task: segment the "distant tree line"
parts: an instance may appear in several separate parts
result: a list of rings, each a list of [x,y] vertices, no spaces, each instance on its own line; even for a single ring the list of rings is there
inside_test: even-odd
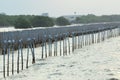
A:
[[[77,17],[75,21],[72,22],[75,23],[92,23],[105,22],[111,22],[120,21],[120,15],[106,15],[98,16],[91,14],[87,14],[89,15],[85,15],[83,16]]]
[[[42,16],[30,15],[8,15],[1,13],[0,16],[0,27],[4,27],[13,26],[16,28],[24,28],[39,27],[51,27],[55,25],[62,26],[69,25],[73,23],[89,23],[104,22],[109,22],[120,21],[120,15],[108,15],[96,16],[92,14],[81,16],[76,18],[74,21],[70,22],[66,18],[62,17],[55,18]]]
[[[39,27],[51,27],[55,25],[61,26],[68,25],[70,24],[68,20],[63,17],[53,18],[45,16],[41,16],[31,15],[12,15],[0,14],[0,27],[4,27],[13,26],[16,28],[24,28]]]

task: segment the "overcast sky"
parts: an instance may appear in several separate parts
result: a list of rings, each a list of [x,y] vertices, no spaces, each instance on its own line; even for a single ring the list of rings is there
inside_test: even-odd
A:
[[[99,15],[106,14],[104,15],[116,14],[120,14],[120,0],[0,0],[0,13],[3,12],[10,15],[14,15],[18,14],[16,15],[23,14],[28,14],[32,15],[30,14],[40,15],[42,13],[49,13],[50,16],[56,16],[54,17],[58,16],[65,15],[70,15],[74,14],[75,11],[77,13],[75,14],[81,15],[92,14]]]

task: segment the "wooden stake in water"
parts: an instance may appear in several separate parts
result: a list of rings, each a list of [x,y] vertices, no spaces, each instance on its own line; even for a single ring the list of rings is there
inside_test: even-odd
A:
[[[91,34],[89,34],[89,45],[91,45]]]
[[[52,49],[53,51],[52,47],[52,43],[53,37],[51,35],[51,43],[50,47],[51,53],[50,51],[51,55],[52,57]]]
[[[81,49],[83,46],[83,34],[82,32],[81,39]]]
[[[92,34],[92,44],[94,44],[94,31]]]
[[[42,60],[44,56],[44,40],[42,38],[42,45],[41,43],[42,49]]]
[[[54,57],[56,54],[56,40],[54,35]]]
[[[103,41],[107,38],[108,34],[107,36],[107,31],[103,31]],[[106,35],[106,36],[105,37],[105,35]]]
[[[34,48],[35,48],[33,40],[31,43],[30,41],[30,46],[32,54],[32,64],[36,63],[35,62],[35,53]]]
[[[15,40],[12,40],[12,75],[14,75],[14,46]]]
[[[55,35],[54,40],[55,40],[54,45],[54,56],[57,56],[57,41],[58,35]]]
[[[11,41],[12,40],[8,40],[8,54],[7,67],[7,76],[9,76],[9,64],[10,60],[9,62],[10,53]]]
[[[84,46],[86,46],[86,33],[84,36]]]
[[[56,53],[55,51],[56,55],[54,56],[57,56],[57,51],[58,53],[57,48],[58,45],[57,44],[58,39],[58,35],[55,35],[55,40],[56,44],[55,45],[56,49],[55,47],[56,51],[55,49]]]
[[[98,32],[98,43],[100,43],[100,32]]]
[[[72,31],[72,53],[74,50],[74,33]]]
[[[22,44],[22,40],[19,41],[21,53],[21,70],[23,70],[23,53]]]
[[[56,56],[58,56],[58,36],[57,34],[57,38],[56,42],[57,40],[56,45]]]
[[[80,48],[80,35],[78,35],[78,48]]]
[[[65,34],[65,44],[64,42],[65,46],[65,55],[67,55],[67,40],[66,42],[67,38],[67,34],[65,32],[64,36]]]
[[[69,49],[69,55],[70,53],[70,42],[69,37],[69,33],[67,34],[68,38],[68,49],[69,47],[68,51]]]
[[[5,79],[5,55],[7,51],[6,52],[7,48],[7,41],[5,39],[4,42],[3,47],[4,45],[3,50],[3,75]]]
[[[20,44],[18,44],[18,52],[17,63],[17,73],[19,73],[19,63],[20,51]]]
[[[61,44],[61,40],[62,34],[60,34],[60,57],[62,55]]]
[[[51,46],[52,42],[51,39],[51,35],[49,35],[49,45],[48,43],[49,49],[49,56],[51,56]]]
[[[77,44],[76,46],[77,43],[76,42],[77,38],[76,40],[77,37],[75,32],[74,35],[74,49],[76,49]]]
[[[29,42],[27,45],[27,59],[26,64],[26,68],[28,68],[28,65],[29,61],[28,63],[29,59]]]
[[[47,41],[46,43],[47,39],[47,37],[48,36],[44,35],[44,40],[45,52],[45,56],[47,59]]]
[[[65,54],[65,45],[64,42],[65,44],[64,36],[63,34],[63,57]]]
[[[85,34],[83,34],[83,46],[85,46]]]

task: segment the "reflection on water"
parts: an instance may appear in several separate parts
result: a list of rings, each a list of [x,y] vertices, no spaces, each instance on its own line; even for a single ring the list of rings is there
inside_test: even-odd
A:
[[[13,27],[2,27],[4,28],[0,28],[0,32],[5,32],[15,30],[17,30]]]

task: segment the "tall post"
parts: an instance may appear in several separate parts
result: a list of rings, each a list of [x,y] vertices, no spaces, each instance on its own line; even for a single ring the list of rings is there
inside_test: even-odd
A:
[[[12,40],[12,76],[14,73],[14,46],[15,40]]]
[[[5,79],[5,72],[6,74],[5,66],[5,62],[6,58],[5,60],[5,55],[7,52],[7,42],[8,41],[4,40],[3,45],[4,46],[3,49],[3,75]]]
[[[26,64],[26,68],[28,68],[29,58],[29,42],[27,45],[27,59]]]

